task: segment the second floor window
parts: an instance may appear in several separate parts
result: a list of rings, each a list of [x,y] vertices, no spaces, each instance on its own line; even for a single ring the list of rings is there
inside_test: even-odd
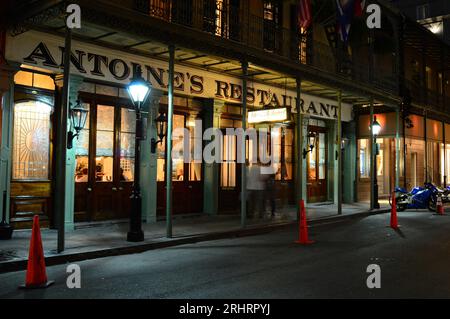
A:
[[[424,5],[417,6],[416,10],[417,14],[417,20],[421,20],[425,19],[429,17],[429,5],[427,4],[422,4]]]
[[[185,25],[190,26],[192,25],[193,0],[149,0],[149,7],[150,15],[159,18],[176,23]]]
[[[271,0],[273,1],[267,0],[263,2],[263,39],[264,49],[271,51],[276,51],[277,47],[277,41],[280,37],[276,36],[280,33],[279,27],[281,26],[281,3],[277,1]]]
[[[240,8],[240,0],[205,0],[203,3],[203,30],[214,35],[235,40],[239,40],[239,32],[240,14],[239,16]]]

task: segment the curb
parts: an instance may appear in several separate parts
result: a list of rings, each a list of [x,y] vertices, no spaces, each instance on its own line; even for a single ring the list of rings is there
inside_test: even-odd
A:
[[[102,249],[84,252],[48,256],[45,259],[46,267],[51,266],[93,259],[146,252],[147,251],[201,242],[232,238],[246,237],[264,234],[297,224],[297,220],[296,221],[282,222],[276,224],[249,226],[248,228],[231,230],[204,234],[172,239],[167,239],[128,246]],[[382,209],[378,210],[342,215],[337,215],[315,219],[309,221],[309,226],[317,226],[330,224],[348,220],[362,218],[374,215],[387,213],[391,209]],[[28,259],[20,259],[10,261],[0,262],[0,274],[3,273],[26,270]]]

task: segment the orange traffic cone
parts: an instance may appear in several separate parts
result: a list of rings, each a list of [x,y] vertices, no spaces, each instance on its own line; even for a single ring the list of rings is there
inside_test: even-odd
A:
[[[33,225],[31,238],[30,243],[29,256],[28,260],[26,277],[26,281],[25,285],[20,286],[20,288],[31,289],[42,288],[46,288],[54,283],[54,281],[48,281],[46,273],[45,262],[39,223],[39,216],[35,215],[33,219]]]
[[[299,231],[299,239],[296,243],[304,245],[311,244],[315,242],[310,240],[308,238],[307,220],[306,217],[306,212],[304,202],[304,200],[301,200],[300,205],[300,210]]]
[[[396,201],[395,192],[393,192],[392,201],[391,214],[390,227],[394,229],[398,229],[399,227],[397,218],[397,214]]]
[[[436,205],[436,213],[439,215],[444,215],[444,209],[442,201],[442,198],[439,196],[437,196]]]

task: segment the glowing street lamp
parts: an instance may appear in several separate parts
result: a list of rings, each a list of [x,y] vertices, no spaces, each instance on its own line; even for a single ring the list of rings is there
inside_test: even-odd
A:
[[[134,179],[131,197],[130,229],[127,235],[127,241],[134,242],[139,242],[144,240],[144,234],[142,230],[142,198],[140,192],[140,141],[143,137],[142,127],[141,110],[142,104],[144,104],[151,90],[151,84],[143,79],[141,67],[140,66],[135,69],[135,75],[132,79],[127,88],[130,97],[135,107],[136,115],[135,153]]]

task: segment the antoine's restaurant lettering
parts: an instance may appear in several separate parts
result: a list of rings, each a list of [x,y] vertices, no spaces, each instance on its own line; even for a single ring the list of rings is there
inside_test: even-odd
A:
[[[112,82],[128,83],[139,65],[144,71],[144,77],[156,88],[167,91],[168,77],[168,70],[163,61],[133,56],[134,61],[130,62],[128,57],[116,53],[112,59],[105,54],[97,53],[102,50],[89,49],[86,43],[86,49],[82,50],[79,45],[74,45],[75,49],[71,54],[72,70],[87,77]],[[229,77],[214,73],[177,65],[174,75],[174,89],[181,93],[209,98],[216,98],[238,103],[242,101],[242,87],[239,79]],[[7,52],[7,59],[31,65],[39,65],[47,68],[61,70],[64,64],[64,47],[58,45],[58,40],[43,42],[39,36],[33,34],[31,39],[27,38],[23,39],[11,38],[12,46]],[[271,107],[290,107],[292,112],[296,113],[296,92],[258,83],[250,82],[247,88],[247,101],[249,105]],[[337,118],[338,108],[335,101],[303,94],[300,102],[301,112],[325,118]],[[343,104],[343,121],[351,120],[350,112],[346,112],[346,108],[351,109],[351,106]]]

